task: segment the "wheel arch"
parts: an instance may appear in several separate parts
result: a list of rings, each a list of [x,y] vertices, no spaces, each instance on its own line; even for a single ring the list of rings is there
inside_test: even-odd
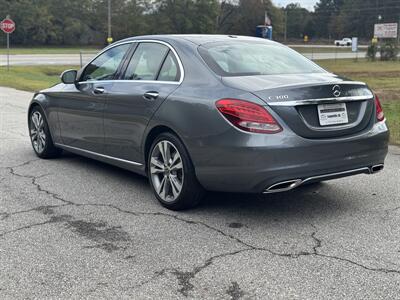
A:
[[[34,107],[40,107],[44,113],[45,115],[45,111],[41,104],[37,101],[32,101],[29,106],[28,111],[28,118],[31,112]],[[47,118],[46,115],[45,117]]]
[[[142,149],[143,149],[143,155],[144,159],[145,171],[147,174],[147,162],[149,154],[150,148],[156,138],[162,133],[168,132],[174,135],[181,141],[187,152],[189,156],[190,161],[192,162],[188,149],[183,140],[177,132],[171,128],[165,125],[157,125],[152,128],[149,131],[144,141]]]
[[[47,116],[45,108],[41,102],[37,98],[36,100],[37,95],[36,94],[30,103],[28,108],[28,112],[27,116],[28,122],[30,121],[29,118],[31,113],[33,109],[33,108],[38,107],[42,110],[44,117],[48,124],[48,116]]]
[[[48,125],[49,129],[50,135],[53,141],[54,141],[53,127],[52,124],[50,124],[46,110],[46,109],[45,105],[42,104],[44,98],[45,100],[45,96],[42,94],[35,94],[35,95],[31,102],[30,103],[28,108],[27,121],[30,122],[30,115],[33,108],[38,107],[42,110],[43,114],[44,117]]]
[[[46,108],[48,100],[45,94],[39,92],[35,93],[29,105],[28,110],[28,117],[33,107],[38,106],[39,106],[44,113],[47,121],[48,118]]]

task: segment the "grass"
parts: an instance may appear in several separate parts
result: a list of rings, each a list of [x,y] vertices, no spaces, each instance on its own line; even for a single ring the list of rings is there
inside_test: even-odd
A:
[[[298,52],[303,54],[320,53],[334,53],[336,52],[341,53],[346,52],[351,53],[352,51],[351,47],[334,47],[336,46],[328,47],[297,47],[293,46],[295,47],[290,47],[294,50]],[[359,51],[365,51],[365,49],[359,49]]]
[[[12,47],[10,50],[10,54],[14,55],[19,54],[79,54],[81,50],[83,51],[98,52],[101,47],[97,48],[98,47],[40,47],[20,48],[16,47],[16,48]],[[0,55],[5,54],[7,54],[7,49],[5,48],[0,48]]]
[[[63,66],[11,66],[10,71],[7,71],[6,67],[0,67],[0,86],[5,86],[10,87],[21,90],[30,91],[37,91],[51,86],[61,81],[60,80],[59,77],[62,72],[67,69],[76,69],[79,67]]]
[[[391,143],[393,144],[400,145],[400,101],[386,101],[388,102],[383,102],[383,109],[389,126],[390,132]]]
[[[324,60],[316,61],[319,65],[332,72],[346,77],[355,80],[366,82],[374,92],[376,92],[380,99],[391,131],[391,143],[394,144],[400,145],[400,61],[394,62],[382,62],[380,61],[370,62],[364,59],[361,59],[356,62],[352,59],[343,59],[339,60]]]
[[[308,53],[306,54],[317,53],[351,53],[352,51],[352,47],[350,46],[346,46],[322,45],[324,46],[318,45],[314,45],[310,44],[308,45],[304,45],[304,47],[297,45],[288,45],[289,47],[298,52],[303,54]],[[358,48],[358,52],[363,52],[367,51],[367,46],[363,45],[359,45]]]

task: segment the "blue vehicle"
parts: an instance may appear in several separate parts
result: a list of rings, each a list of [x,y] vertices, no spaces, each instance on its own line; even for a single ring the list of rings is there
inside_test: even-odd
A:
[[[258,25],[256,29],[256,36],[259,37],[267,39],[272,40],[272,32],[273,28],[272,26],[264,25]]]

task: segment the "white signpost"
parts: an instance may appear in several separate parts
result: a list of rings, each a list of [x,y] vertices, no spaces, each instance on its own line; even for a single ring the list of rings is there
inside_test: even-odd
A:
[[[356,54],[355,61],[358,61],[358,37],[352,37],[352,52],[356,52],[354,53]]]
[[[15,28],[15,22],[8,17],[7,18],[0,22],[0,28],[3,32],[7,34],[7,69],[9,72],[9,56],[10,42],[9,35],[14,32]]]
[[[358,38],[356,37],[352,37],[352,52],[357,52],[358,50]]]
[[[379,38],[397,38],[398,32],[398,23],[383,23],[379,24],[375,24],[374,27],[374,37]]]

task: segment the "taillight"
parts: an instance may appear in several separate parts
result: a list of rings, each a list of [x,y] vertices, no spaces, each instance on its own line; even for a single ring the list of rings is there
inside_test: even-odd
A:
[[[234,125],[239,128],[245,131],[257,133],[277,133],[283,130],[281,127],[273,117],[263,106],[250,102],[242,100],[230,99],[222,99],[216,102],[216,106],[223,116]]]
[[[383,121],[385,118],[383,110],[379,99],[377,95],[375,95],[375,101],[376,113],[376,117],[378,121]]]

